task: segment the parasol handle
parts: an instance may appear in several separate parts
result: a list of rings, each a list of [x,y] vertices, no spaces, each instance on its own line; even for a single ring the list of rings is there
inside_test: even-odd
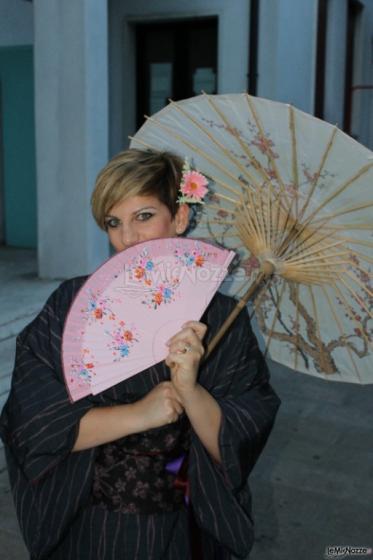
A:
[[[244,307],[246,306],[248,302],[254,295],[258,289],[264,279],[271,275],[272,275],[273,269],[271,266],[271,270],[265,270],[260,273],[255,281],[250,286],[236,305],[232,311],[228,316],[218,331],[212,339],[208,345],[203,359],[206,360],[215,348],[231,325]]]

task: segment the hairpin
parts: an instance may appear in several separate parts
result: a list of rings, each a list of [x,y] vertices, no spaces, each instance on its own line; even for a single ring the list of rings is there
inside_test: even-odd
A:
[[[204,204],[203,200],[202,200],[208,191],[208,180],[204,175],[197,171],[191,169],[188,159],[185,157],[182,173],[180,188],[180,194],[177,200],[177,202],[181,204],[185,203],[194,204],[192,203]]]

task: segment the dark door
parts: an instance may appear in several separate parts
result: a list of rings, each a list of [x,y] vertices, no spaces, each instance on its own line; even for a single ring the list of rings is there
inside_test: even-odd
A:
[[[141,126],[144,120],[144,115],[154,114],[166,105],[169,99],[178,100],[200,94],[202,89],[208,93],[216,93],[217,81],[217,18],[203,18],[199,19],[170,22],[140,24],[136,26],[137,56],[136,96],[137,102],[137,127]]]

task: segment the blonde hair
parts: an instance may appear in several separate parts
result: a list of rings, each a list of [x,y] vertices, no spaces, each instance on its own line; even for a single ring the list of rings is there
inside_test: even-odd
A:
[[[170,211],[172,218],[176,214],[178,207],[177,201],[182,174],[183,160],[179,157],[169,152],[158,152],[153,150],[143,151],[136,149],[129,149],[121,152],[111,159],[98,175],[91,198],[92,215],[100,228],[105,229],[105,217],[114,205],[130,197],[152,195],[157,197],[159,201],[166,205]]]

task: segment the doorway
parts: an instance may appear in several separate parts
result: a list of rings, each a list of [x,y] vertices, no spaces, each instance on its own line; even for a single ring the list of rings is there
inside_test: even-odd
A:
[[[137,129],[144,123],[144,115],[150,115],[160,110],[168,103],[168,99],[178,100],[198,95],[203,91],[213,94],[217,92],[217,52],[218,18],[214,17],[155,23],[142,23],[136,25],[136,83]]]

